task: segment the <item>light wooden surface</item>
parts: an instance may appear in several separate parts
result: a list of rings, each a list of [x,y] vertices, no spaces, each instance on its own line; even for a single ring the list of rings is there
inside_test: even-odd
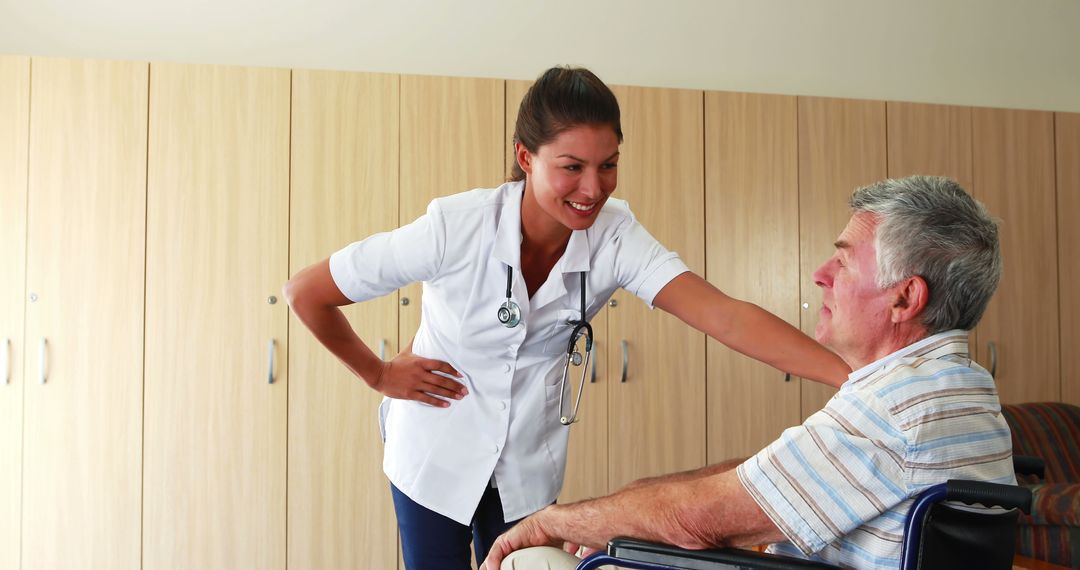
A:
[[[851,216],[847,200],[856,188],[884,179],[887,171],[886,142],[886,115],[884,102],[808,97],[799,97],[799,112],[800,280],[802,303],[809,305],[802,312],[802,331],[813,337],[822,301],[821,289],[813,281],[813,273],[834,251],[833,244]],[[837,390],[805,379],[802,383],[802,417],[807,417],[821,409]]]
[[[887,105],[888,157],[888,177],[899,178],[917,174],[944,176],[954,179],[966,190],[972,192],[973,182],[972,155],[972,116],[970,107],[896,102],[889,101]]]
[[[931,175],[944,176],[954,179],[970,194],[974,195],[971,107],[895,102],[887,102],[888,174],[889,178],[900,178],[912,175]],[[974,350],[976,345],[975,332],[969,334],[970,349]]]
[[[1055,207],[1054,122],[1053,113],[989,109],[973,109],[974,178],[975,194],[1001,222],[999,234],[1004,267],[1001,283],[976,331],[978,342],[975,354],[981,364],[990,368],[989,343],[995,343],[997,350],[996,384],[1002,402],[1055,401],[1061,397],[1059,352],[1057,242]]]
[[[705,462],[705,335],[662,311],[651,311],[630,293],[621,290],[614,294],[619,306],[608,310],[609,465],[609,484],[612,491],[637,478],[701,467]],[[625,141],[621,148],[618,187],[614,196],[627,200],[638,219],[663,246],[678,253],[691,270],[702,275],[705,263],[703,92],[699,91],[614,87],[620,103]],[[627,382],[620,382],[622,367],[621,343],[628,341],[629,364]]]
[[[494,188],[504,181],[504,81],[496,80],[402,75],[400,91],[400,162],[399,225],[408,224],[425,213],[428,204],[433,198],[467,191],[474,188]],[[400,298],[409,298],[409,305],[399,307],[399,340],[402,347],[409,343],[419,326],[421,315],[421,285],[413,284],[399,290]]]
[[[567,464],[563,487],[558,502],[565,503],[604,495],[609,492],[608,478],[608,386],[611,381],[607,360],[609,352],[607,317],[608,309],[603,309],[590,321],[594,334],[594,349],[593,360],[596,370],[596,382],[586,386],[579,413],[580,422],[571,427]],[[507,152],[506,177],[510,176],[514,156],[512,142],[519,104],[533,81],[506,81],[506,130]]]
[[[790,96],[705,92],[705,198],[707,278],[724,293],[760,306],[798,328],[800,320],[799,299],[799,235],[797,98]],[[731,350],[709,338],[707,358],[708,430],[708,464],[753,454],[777,438],[784,429],[800,423],[800,385],[797,379]]]
[[[1055,117],[1056,125],[1057,207],[1060,308],[1061,400],[1076,405],[1080,405],[1080,315],[1080,294],[1077,289],[1080,282],[1080,228],[1076,222],[1080,214],[1080,113],[1057,113]]]
[[[146,335],[144,569],[284,569],[286,532],[287,308],[279,293],[288,275],[289,139],[290,74],[287,70],[155,64],[151,71]],[[270,342],[274,341],[273,384],[268,383]]]
[[[26,307],[26,352],[35,362],[26,368],[24,446],[22,567],[37,569],[139,569],[140,535],[145,203],[148,64],[35,58],[32,63],[27,266],[27,290],[38,298]],[[41,339],[47,339],[46,384],[39,383],[38,348]]]
[[[309,569],[392,568],[397,564],[397,530],[389,484],[382,471],[383,446],[378,425],[378,406],[383,397],[346,369],[294,316],[290,319],[288,529],[288,567]],[[290,243],[290,274],[321,260],[350,242],[397,227],[398,193],[398,75],[297,71],[293,74]],[[396,294],[342,308],[359,335],[378,354],[382,348],[388,360],[397,353],[398,304]]]
[[[23,418],[23,372],[25,289],[27,172],[30,83],[30,57],[0,56],[0,269],[0,389],[0,568],[19,568],[21,540],[21,491]]]

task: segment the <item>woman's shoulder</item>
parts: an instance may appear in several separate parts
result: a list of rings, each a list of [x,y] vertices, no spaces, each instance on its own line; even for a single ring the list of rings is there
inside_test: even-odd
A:
[[[430,210],[433,205],[444,214],[473,212],[495,207],[501,207],[509,197],[515,185],[520,186],[521,182],[508,182],[494,188],[477,188],[463,192],[435,198],[431,203]]]

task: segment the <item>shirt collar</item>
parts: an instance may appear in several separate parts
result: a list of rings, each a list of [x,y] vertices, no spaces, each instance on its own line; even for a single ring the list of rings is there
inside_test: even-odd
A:
[[[930,336],[894,352],[849,374],[847,383],[853,383],[866,378],[875,373],[882,372],[894,365],[902,358],[915,357],[939,356],[943,354],[968,354],[968,331],[954,329]]]
[[[524,188],[524,181],[505,183],[500,189],[502,205],[497,219],[493,255],[499,261],[520,271],[520,256],[522,236],[521,231],[521,207]],[[590,244],[587,230],[574,230],[571,235],[567,247],[558,264],[560,272],[567,273],[588,271],[591,266]]]

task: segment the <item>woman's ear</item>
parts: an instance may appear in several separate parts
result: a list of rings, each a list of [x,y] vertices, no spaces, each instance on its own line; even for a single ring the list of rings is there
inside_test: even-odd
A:
[[[531,175],[531,154],[523,144],[519,142],[514,142],[515,155],[515,159],[522,170],[527,175]]]
[[[896,297],[891,311],[892,323],[898,323],[913,320],[923,312],[929,300],[929,289],[925,280],[920,276],[912,276],[894,287]]]

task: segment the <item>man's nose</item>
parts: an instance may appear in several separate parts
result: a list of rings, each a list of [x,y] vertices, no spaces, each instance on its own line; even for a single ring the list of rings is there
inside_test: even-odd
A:
[[[832,276],[829,269],[831,260],[821,265],[813,274],[814,283],[818,286],[823,288],[830,287],[832,282]]]

